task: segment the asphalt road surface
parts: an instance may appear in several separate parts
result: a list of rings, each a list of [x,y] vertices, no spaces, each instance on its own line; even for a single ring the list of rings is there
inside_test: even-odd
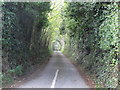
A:
[[[44,68],[43,70],[38,73],[37,77],[34,78],[24,83],[17,88],[89,88],[89,87],[85,82],[84,80],[79,73],[75,66],[71,63],[69,59],[64,56],[61,52],[57,51],[56,50],[48,63]]]

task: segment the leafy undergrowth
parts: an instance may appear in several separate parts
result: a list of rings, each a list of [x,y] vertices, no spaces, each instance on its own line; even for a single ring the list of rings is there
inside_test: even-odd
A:
[[[8,74],[4,74],[6,75],[3,77],[7,79],[3,81],[8,81],[4,83],[2,87],[5,88],[15,88],[20,87],[18,86],[24,83],[24,82],[34,77],[35,77],[36,74],[45,67],[49,60],[51,56],[48,57],[44,59],[46,60],[41,61],[41,62],[31,66],[27,69],[26,68],[25,72],[21,72],[23,73],[19,75],[15,75],[14,79],[13,76],[13,75],[9,73],[9,77]],[[13,73],[16,74],[16,73],[17,72]]]

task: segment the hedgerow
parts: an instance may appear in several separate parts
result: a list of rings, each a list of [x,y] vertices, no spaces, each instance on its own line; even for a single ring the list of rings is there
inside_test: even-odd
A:
[[[116,88],[118,85],[118,62],[119,44],[118,46],[119,38],[119,34],[118,15],[118,3],[110,2],[102,2],[90,3],[84,2],[86,3],[78,2],[73,2],[69,3],[66,3],[66,6],[63,11],[63,19],[64,17],[63,23],[61,27],[61,34],[65,36],[66,38],[66,44],[64,52],[65,53],[70,56],[80,64],[90,75],[95,77],[96,87]]]
[[[22,75],[25,74],[26,71],[32,69],[32,66],[42,62],[47,59],[50,55],[49,46],[47,39],[46,33],[45,30],[48,25],[47,13],[51,11],[49,2],[36,2],[32,3],[22,2],[5,2],[2,6],[2,15],[3,13],[2,20],[3,27],[2,30],[2,53],[3,51],[2,57],[3,55],[2,64],[2,72],[3,84],[11,83],[13,80]]]

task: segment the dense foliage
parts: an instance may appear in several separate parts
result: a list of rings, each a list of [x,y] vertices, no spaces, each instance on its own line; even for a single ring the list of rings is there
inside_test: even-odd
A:
[[[73,2],[65,3],[63,8],[63,2],[59,1],[60,2],[51,1],[51,6],[49,2],[36,2],[32,3],[22,2],[5,2],[2,6],[2,21],[3,26],[2,31],[2,58],[2,75],[0,72],[0,79],[3,78],[3,84],[8,83],[12,81],[26,72],[31,70],[33,66],[37,64],[45,61],[49,57],[51,52],[51,48],[55,49],[54,44],[59,43],[59,50],[63,50],[64,48],[64,53],[69,56],[80,64],[86,71],[90,75],[94,77],[96,83],[96,87],[105,87],[109,88],[113,87],[117,87],[118,83],[118,59],[119,49],[120,49],[118,44],[119,40],[119,36],[118,13],[118,3],[102,2],[91,3]],[[0,27],[2,26],[0,23]],[[52,12],[51,10],[52,7]]]
[[[58,0],[59,1],[51,1],[51,8],[52,10],[49,14],[49,18],[48,16],[49,22],[49,26],[48,27],[49,31],[49,35],[47,36],[50,36],[50,41],[52,46],[51,46],[54,50],[54,43],[60,43],[61,48],[60,49],[60,50],[63,49],[63,46],[61,45],[62,41],[60,34],[60,30],[59,29],[62,22],[61,14],[61,10],[63,5],[63,2],[62,2]]]
[[[119,42],[118,35],[119,30],[118,23],[118,4],[116,3],[104,2],[88,3],[84,3],[72,2],[70,3],[66,3],[65,11],[64,9],[63,12],[63,23],[61,26],[60,31],[61,29],[61,34],[65,36],[65,40],[66,44],[64,52],[65,53],[70,56],[74,59],[79,62],[81,66],[91,74],[91,75],[96,77],[96,85],[97,87],[101,87],[114,88],[118,86],[118,51],[118,40]]]
[[[3,58],[2,62],[3,66],[2,68],[3,76],[2,74],[3,80],[3,84],[10,82],[17,77],[25,73],[26,71],[31,69],[33,65],[36,65],[37,63],[44,62],[42,61],[49,57],[50,53],[48,47],[49,49],[49,40],[47,36],[46,28],[48,25],[48,18],[47,20],[48,13],[51,9],[50,8],[50,3],[48,2],[31,3],[23,2],[5,2],[3,5],[2,11],[3,15],[2,19],[3,21],[3,27],[2,42]]]

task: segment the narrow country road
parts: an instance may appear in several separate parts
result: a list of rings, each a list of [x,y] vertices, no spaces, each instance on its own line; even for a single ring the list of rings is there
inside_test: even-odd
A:
[[[80,75],[78,71],[74,65],[60,52],[59,51],[55,51],[52,57],[49,62],[42,71],[38,73],[39,75],[38,74],[36,78],[35,76],[35,78],[28,81],[19,86],[18,88],[89,88],[89,87],[85,82],[84,80]]]

